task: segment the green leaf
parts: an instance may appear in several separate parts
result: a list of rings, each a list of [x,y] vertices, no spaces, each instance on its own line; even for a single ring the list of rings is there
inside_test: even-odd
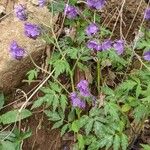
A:
[[[52,94],[52,95],[56,94],[56,92],[52,90],[48,87],[42,87],[40,90],[45,94]]]
[[[56,92],[60,93],[62,89],[61,88],[57,83],[49,82],[51,89]]]
[[[95,141],[97,140],[93,141],[88,147],[88,150],[99,150],[100,146],[99,141]]]
[[[40,97],[40,98],[37,99],[39,100],[34,101],[32,106],[31,109],[31,110],[35,108],[40,107],[45,101],[44,97]]]
[[[122,150],[127,150],[128,144],[128,137],[126,135],[122,133],[121,138],[121,144]]]
[[[54,129],[58,128],[63,125],[63,120],[61,120],[57,122],[53,125],[52,129]]]
[[[111,96],[115,96],[115,94],[113,90],[107,86],[103,86],[102,88],[102,92],[107,95]]]
[[[134,81],[132,80],[126,80],[126,81],[119,85],[118,90],[128,91],[133,89],[135,86],[136,85],[138,84]]]
[[[103,36],[111,35],[113,33],[107,29],[103,27],[101,29],[100,35]]]
[[[78,132],[80,129],[79,121],[77,120],[73,121],[73,122],[71,126],[71,130],[74,132]]]
[[[135,108],[133,113],[134,113],[135,120],[138,122],[144,117],[147,111],[145,105],[144,104],[140,104]]]
[[[89,121],[89,117],[86,115],[82,115],[84,116],[80,117],[79,121],[80,127],[81,127],[85,126],[88,122]]]
[[[57,112],[54,112],[46,110],[44,112],[49,118],[49,120],[54,121],[59,121],[61,118]]]
[[[109,54],[109,58],[112,62],[112,66],[116,66],[119,70],[121,67],[121,70],[123,65],[124,67],[127,63],[123,58],[118,55],[115,51],[111,50],[110,52],[109,50],[108,56]]]
[[[70,122],[74,120],[75,118],[75,110],[74,109],[70,111],[68,117],[68,121]]]
[[[106,104],[105,102],[105,106],[104,110],[105,108],[105,113],[108,114],[109,113],[112,117],[113,120],[119,120],[119,116],[118,112],[119,108],[118,105],[112,102],[107,102]]]
[[[150,46],[149,40],[145,39],[141,39],[141,40],[137,42],[137,48],[139,49],[143,49],[148,48],[149,50]]]
[[[54,112],[59,105],[59,96],[58,95],[54,95],[52,105],[53,103],[53,110]]]
[[[123,131],[125,127],[125,123],[122,121],[120,120],[116,122],[112,122],[111,124],[111,128],[114,129],[114,130],[119,132],[119,133],[123,132]]]
[[[139,96],[140,95],[142,90],[141,85],[142,84],[138,84],[136,90],[136,96],[137,100]]]
[[[48,106],[51,106],[54,100],[55,96],[56,95],[51,94],[47,94],[44,96],[44,100]]]
[[[54,65],[55,75],[56,78],[61,74],[65,72],[68,73],[70,70],[70,66],[67,61],[63,60],[58,60],[52,65]]]
[[[107,150],[112,144],[113,140],[113,135],[105,135],[104,138],[101,139],[99,143],[99,145],[102,149],[105,145]]]
[[[88,61],[92,59],[92,57],[88,56],[84,56],[79,59],[83,61]]]
[[[61,136],[65,134],[67,129],[69,128],[69,124],[65,124],[61,129]]]
[[[74,145],[73,143],[73,147],[72,150],[79,150],[78,144],[76,142]]]
[[[58,108],[58,111],[56,112],[58,112],[60,117],[61,117],[62,120],[64,120],[65,116],[65,114],[61,108]]]
[[[77,138],[79,146],[79,148],[80,150],[84,150],[85,141],[82,135],[81,134],[77,134]]]
[[[63,111],[64,112],[68,103],[67,101],[67,97],[65,95],[61,95],[60,102],[61,107]]]
[[[93,125],[94,121],[91,117],[87,123],[84,128],[85,128],[86,135],[90,135],[89,134],[92,130]]]
[[[116,134],[114,138],[113,146],[113,150],[119,150],[120,146],[120,137]]]
[[[77,2],[77,0],[71,0],[70,3],[71,5],[75,5]]]
[[[103,126],[102,128],[103,124],[101,122],[97,121],[96,122],[95,120],[93,129],[95,133],[97,136],[102,135],[103,130]]]
[[[69,47],[66,51],[67,55],[72,59],[77,59],[78,58],[78,54],[79,50],[78,48],[73,48],[75,47],[71,48]]]
[[[10,141],[14,141],[16,137],[16,135],[10,131],[2,131],[4,132],[0,132],[0,141],[3,141],[5,139],[9,140]],[[9,135],[9,136],[8,137],[8,135]],[[6,138],[6,137],[7,137],[8,138]]]
[[[33,131],[29,130],[25,132],[21,132],[19,136],[19,140],[21,143],[21,141],[30,137],[31,137],[32,133],[32,132]]]
[[[90,117],[99,116],[101,113],[100,109],[95,107],[94,107],[90,110],[89,115]]]
[[[3,150],[16,150],[16,144],[9,141],[0,141],[0,149]]]
[[[49,107],[51,105],[54,99],[54,95],[52,94],[45,94],[44,96],[40,97],[36,100],[34,101],[32,106],[31,109],[33,109],[39,107],[44,103],[46,103]]]
[[[1,91],[0,94],[0,108],[1,110],[4,104],[4,95]]]
[[[80,69],[84,71],[87,70],[87,66],[82,63],[78,62],[77,61],[77,65],[79,68]]]
[[[144,149],[145,150],[150,150],[150,145],[146,144],[140,144]]]
[[[131,106],[130,105],[126,103],[126,104],[123,105],[121,109],[122,109],[122,112],[128,112],[131,108]]]
[[[52,1],[48,7],[50,11],[56,14],[57,13],[65,11],[64,10],[65,5],[64,1],[60,0],[58,1]]]
[[[34,80],[32,79],[36,79],[38,74],[38,72],[35,68],[34,70],[31,70],[27,73],[28,77],[28,82],[29,84]]]
[[[113,135],[110,135],[107,139],[107,141],[105,150],[109,150],[110,146],[111,147],[113,143]]]
[[[15,110],[7,112],[4,114],[0,116],[0,120],[5,126],[5,124],[9,124],[19,121],[28,117],[32,115],[32,114],[29,110],[25,109],[24,109],[20,112],[19,112],[18,108],[17,110]]]

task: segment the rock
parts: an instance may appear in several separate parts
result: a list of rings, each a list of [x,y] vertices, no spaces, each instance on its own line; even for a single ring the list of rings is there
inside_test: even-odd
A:
[[[11,13],[11,14],[5,17],[0,23],[0,32],[1,30],[0,39],[0,90],[7,92],[11,91],[11,90],[16,88],[25,77],[26,73],[31,69],[34,67],[28,55],[23,59],[19,61],[12,58],[9,52],[9,47],[10,43],[14,40],[18,42],[18,44],[26,50],[27,50],[29,54],[33,57],[34,60],[38,65],[40,61],[41,63],[41,56],[46,46],[46,44],[40,37],[36,40],[31,39],[25,36],[23,28],[24,28],[24,22],[23,22],[19,20]],[[46,7],[42,7],[42,8],[36,6],[27,1],[23,0],[20,2],[26,4],[26,6],[29,12],[28,14],[29,16],[28,22],[48,25],[46,26],[52,25],[52,22],[55,23],[57,19],[57,17],[51,19],[52,17],[50,13]],[[11,0],[11,6],[9,10],[6,15],[13,11],[12,2]]]

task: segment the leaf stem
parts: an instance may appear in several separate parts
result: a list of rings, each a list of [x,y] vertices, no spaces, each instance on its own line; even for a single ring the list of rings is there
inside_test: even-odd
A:
[[[94,24],[96,21],[96,11],[94,11],[94,15],[93,20]]]
[[[98,57],[97,64],[97,84],[98,96],[100,93],[100,86],[101,78],[101,74],[100,63],[100,59]]]
[[[70,71],[70,75],[71,83],[72,90],[74,93],[75,89],[74,86],[73,73],[74,72]]]

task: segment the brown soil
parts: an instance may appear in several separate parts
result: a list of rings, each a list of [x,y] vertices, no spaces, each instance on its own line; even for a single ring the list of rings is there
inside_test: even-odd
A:
[[[50,123],[47,119],[42,113],[38,113],[34,115],[32,115],[34,116],[27,120],[26,124],[28,124],[28,125],[32,131],[32,136],[25,141],[23,145],[23,149],[26,150],[60,150],[61,146],[61,140],[60,135],[58,130],[51,130],[52,125]]]

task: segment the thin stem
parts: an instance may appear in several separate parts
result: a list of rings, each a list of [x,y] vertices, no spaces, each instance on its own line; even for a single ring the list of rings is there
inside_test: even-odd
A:
[[[67,90],[63,84],[60,84],[62,83],[58,80],[52,75],[52,78],[63,88],[66,92],[66,93],[70,94],[68,90]]]
[[[94,16],[93,21],[95,24],[96,20],[96,11],[94,11]]]
[[[81,49],[82,51],[80,52],[82,52],[80,56],[76,59],[76,63],[75,61],[72,71],[73,73],[75,69],[77,65],[77,64],[79,61],[81,57],[84,53],[83,49]]]
[[[97,63],[97,84],[98,96],[100,93],[100,87],[101,77],[101,73],[100,64],[100,60],[98,58]]]
[[[71,83],[72,90],[74,93],[75,89],[74,86],[73,73],[74,72],[70,71],[70,75]]]

